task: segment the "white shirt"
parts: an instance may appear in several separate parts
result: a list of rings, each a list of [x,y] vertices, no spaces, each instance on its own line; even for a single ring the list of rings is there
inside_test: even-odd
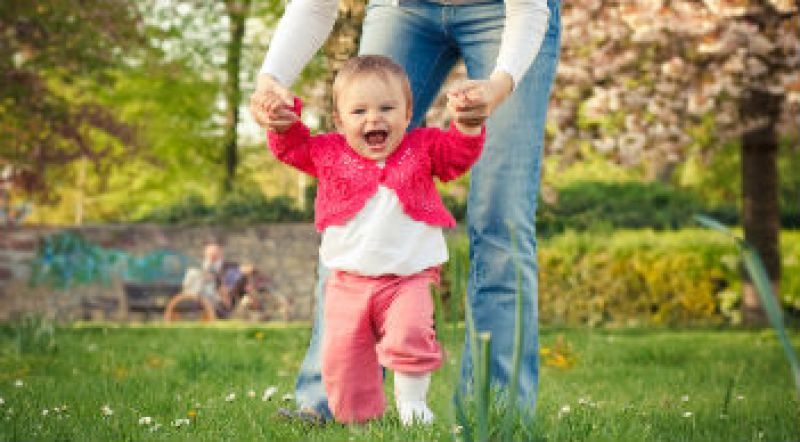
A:
[[[271,74],[285,87],[291,86],[305,66],[325,41],[332,30],[338,12],[338,0],[293,0],[287,6],[284,14],[276,28],[260,72]],[[537,54],[547,28],[549,13],[546,0],[505,0],[506,16],[499,52],[494,70],[511,74],[515,86],[527,70]]]
[[[358,213],[343,226],[329,226],[323,231],[320,255],[323,264],[330,269],[343,270],[366,276],[391,275],[410,275],[431,267],[443,264],[449,258],[442,228],[412,219],[403,212],[400,200],[393,190],[380,184],[378,190],[367,202],[362,210]]]

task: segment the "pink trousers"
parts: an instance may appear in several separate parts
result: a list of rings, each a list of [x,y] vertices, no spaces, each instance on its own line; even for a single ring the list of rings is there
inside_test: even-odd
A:
[[[386,407],[381,366],[404,373],[420,374],[434,371],[442,364],[442,349],[436,340],[433,318],[433,303],[429,287],[438,284],[440,271],[437,266],[409,276],[392,275],[368,277],[335,270],[328,280],[325,295],[323,345],[322,350],[322,375],[330,409],[336,420],[343,423],[362,422],[382,415]]]

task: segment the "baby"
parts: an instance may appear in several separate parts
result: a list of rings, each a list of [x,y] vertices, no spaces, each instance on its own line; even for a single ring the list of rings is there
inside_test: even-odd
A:
[[[320,259],[332,271],[325,288],[322,373],[329,404],[335,419],[343,423],[361,422],[382,416],[386,409],[381,365],[394,371],[395,402],[403,425],[432,422],[433,415],[426,402],[431,373],[442,364],[442,351],[433,326],[433,305],[429,287],[439,283],[440,266],[449,258],[442,228],[455,226],[455,220],[442,203],[432,178],[447,182],[465,173],[479,157],[486,137],[482,118],[453,122],[447,132],[434,128],[419,128],[406,132],[412,113],[412,98],[408,78],[401,67],[386,57],[369,55],[352,58],[340,69],[333,86],[334,122],[339,132],[311,136],[308,128],[299,121],[299,100],[290,113],[278,98],[266,104],[267,110],[278,116],[269,127],[268,145],[278,159],[319,179],[314,222],[321,233]],[[470,90],[451,94],[449,107],[469,104]]]

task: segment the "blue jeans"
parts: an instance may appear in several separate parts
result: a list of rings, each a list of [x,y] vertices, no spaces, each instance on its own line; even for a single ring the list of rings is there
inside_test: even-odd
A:
[[[520,80],[511,96],[495,110],[487,123],[487,141],[483,154],[472,170],[467,215],[467,226],[470,242],[470,265],[468,294],[476,329],[491,332],[491,371],[493,383],[499,386],[507,384],[511,376],[517,283],[516,268],[520,265],[522,277],[524,343],[521,364],[519,398],[519,406],[532,412],[536,402],[539,368],[538,341],[537,278],[535,219],[546,113],[559,55],[560,37],[560,6],[558,0],[548,0],[550,18],[547,31],[539,53],[526,74]],[[420,124],[450,70],[459,58],[463,58],[470,78],[487,78],[494,68],[504,23],[504,6],[500,0],[464,6],[445,6],[417,0],[399,0],[400,6],[393,5],[393,0],[371,0],[363,26],[360,53],[387,55],[406,68],[409,76],[414,97],[413,127]],[[299,406],[314,409],[330,417],[320,374],[320,352],[322,321],[323,288],[327,270],[320,266],[320,280],[316,290],[317,312],[311,342],[297,379],[296,396]],[[472,367],[468,340],[462,361],[462,380],[471,379]],[[517,253],[513,250],[509,226],[513,227],[517,240]]]

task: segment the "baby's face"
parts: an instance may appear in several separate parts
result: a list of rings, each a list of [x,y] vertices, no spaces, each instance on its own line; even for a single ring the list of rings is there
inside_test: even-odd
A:
[[[340,90],[337,99],[337,111],[334,117],[337,128],[345,137],[349,145],[362,156],[377,161],[383,161],[397,149],[405,133],[411,118],[411,112],[400,80],[393,77],[383,78],[377,75],[367,75],[356,77],[347,85]]]

